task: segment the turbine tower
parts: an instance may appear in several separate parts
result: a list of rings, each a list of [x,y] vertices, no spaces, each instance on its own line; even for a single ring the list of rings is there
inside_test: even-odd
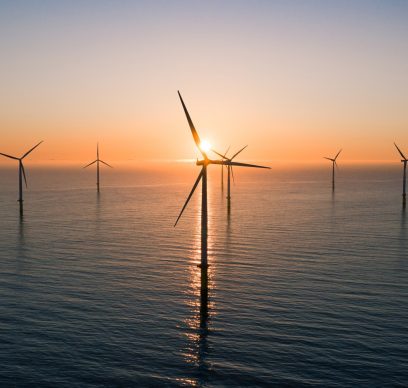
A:
[[[337,158],[342,151],[342,149],[340,149],[340,150],[336,155],[334,158],[324,157],[326,159],[331,161],[332,163],[332,190],[334,193],[335,187],[335,165],[338,169],[337,161],[336,163]]]
[[[201,269],[201,295],[207,295],[208,289],[208,259],[207,255],[208,247],[208,215],[207,192],[207,169],[208,165],[213,164],[232,166],[243,166],[258,167],[265,168],[261,166],[248,165],[231,161],[209,159],[193,123],[179,91],[178,94],[192,134],[195,143],[203,158],[202,160],[197,160],[196,164],[202,168],[185,203],[173,227],[175,227],[183,213],[196,189],[201,180],[202,185],[201,208],[201,262],[199,266]]]
[[[221,190],[223,194],[224,191],[224,165],[221,165]],[[225,152],[224,155],[227,155],[229,151],[230,147],[230,145]]]
[[[111,168],[113,168],[113,167],[99,158],[99,143],[97,143],[97,159],[87,165],[83,167],[84,169],[90,166],[95,163],[96,163],[97,169],[97,184],[96,182],[97,187],[97,191],[99,194],[100,190],[100,168],[99,163],[102,163]]]
[[[406,203],[406,169],[408,160],[407,159],[399,148],[395,142],[394,143],[395,146],[402,158],[401,162],[403,163],[403,195],[402,193],[403,201],[403,206],[405,209]]]
[[[1,153],[0,154],[11,159],[18,160],[19,164],[19,197],[18,201],[20,205],[20,212],[22,215],[23,209],[23,184],[22,182],[24,177],[24,181],[27,189],[27,181],[24,167],[23,163],[23,159],[27,156],[44,141],[41,141],[24,154],[22,157],[18,158],[7,154]]]

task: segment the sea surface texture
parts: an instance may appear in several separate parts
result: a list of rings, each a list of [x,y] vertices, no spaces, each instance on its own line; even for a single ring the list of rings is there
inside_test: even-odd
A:
[[[314,170],[235,172],[230,213],[220,186],[220,170],[212,165],[209,180],[209,239],[210,287],[207,315],[200,304],[200,186],[176,228],[174,223],[199,171],[194,165],[181,181],[157,177],[152,180],[142,173],[102,171],[101,194],[96,194],[94,171],[31,170],[27,161],[29,188],[25,193],[24,216],[20,219],[17,202],[17,169],[0,170],[0,387],[127,387],[160,386],[237,387],[241,386],[379,387],[408,386],[408,216],[401,207],[402,169],[398,164],[389,168],[343,168],[339,170],[335,195],[331,190],[330,166]]]

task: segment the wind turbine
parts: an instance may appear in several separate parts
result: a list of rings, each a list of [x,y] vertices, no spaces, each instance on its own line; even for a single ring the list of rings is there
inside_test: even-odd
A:
[[[96,163],[97,167],[97,191],[99,194],[100,190],[100,174],[99,163],[102,163],[111,168],[113,168],[113,167],[99,158],[99,143],[97,143],[97,159],[82,168],[86,168],[90,166],[95,163]]]
[[[331,161],[332,163],[332,191],[336,190],[335,189],[335,166],[338,167],[336,160],[339,155],[342,151],[342,149],[341,148],[334,158],[324,157],[326,159]]]
[[[22,157],[18,158],[7,154],[1,153],[0,154],[11,159],[18,160],[19,164],[19,197],[18,201],[20,204],[20,211],[22,214],[23,208],[23,186],[22,182],[23,178],[27,189],[27,181],[24,167],[23,163],[23,159],[27,156],[44,141],[41,141],[24,154]]]
[[[407,164],[408,160],[407,159],[399,148],[394,141],[394,144],[395,146],[402,158],[401,162],[404,164],[403,167],[403,192],[402,197],[403,195],[403,205],[405,208],[406,202],[406,172]]]
[[[208,259],[207,255],[208,245],[208,215],[207,192],[207,169],[208,165],[213,164],[232,166],[239,166],[256,167],[265,168],[261,166],[250,165],[242,163],[238,163],[231,161],[208,159],[207,152],[211,149],[206,142],[202,142],[196,130],[179,91],[178,94],[192,134],[194,140],[196,145],[203,157],[203,160],[197,160],[196,164],[202,168],[185,203],[173,227],[175,227],[183,213],[196,189],[201,180],[202,186],[201,213],[201,262],[199,266],[201,269],[201,293],[207,294],[208,290],[208,278],[207,274],[208,266]]]
[[[228,164],[233,161],[232,160],[242,152],[247,146],[247,145],[241,149],[237,152],[230,158],[227,157],[227,152],[223,155],[215,150],[211,150],[218,155],[223,158],[227,165],[228,172],[227,179],[227,193],[228,207],[230,207],[231,195],[231,175],[234,183],[235,183],[234,175],[232,165]],[[269,167],[254,165],[245,164],[246,168],[247,167],[263,168],[270,169]],[[239,165],[243,166],[245,165],[241,164]]]

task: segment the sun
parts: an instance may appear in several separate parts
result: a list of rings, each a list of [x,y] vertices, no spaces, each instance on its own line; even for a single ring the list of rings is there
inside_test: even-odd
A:
[[[206,140],[202,140],[200,144],[200,149],[205,152],[206,152],[206,153],[210,151],[212,147],[210,143]]]

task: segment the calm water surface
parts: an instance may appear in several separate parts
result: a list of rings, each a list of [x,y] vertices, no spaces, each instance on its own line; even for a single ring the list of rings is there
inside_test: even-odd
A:
[[[129,173],[125,185],[111,172],[106,176],[102,193],[97,197],[92,184],[93,174],[75,181],[73,172],[29,172],[32,187],[26,194],[24,219],[18,217],[15,171],[1,170],[0,211],[0,386],[96,387],[101,386],[200,386],[205,387],[268,386],[375,387],[408,385],[408,220],[401,208],[400,170],[397,166],[391,169],[344,169],[340,171],[336,195],[331,194],[329,171],[265,172],[243,175],[237,172],[231,214],[227,214],[225,195],[221,195],[218,171],[213,171],[209,183],[209,254],[211,285],[207,319],[200,309],[199,287],[200,209],[199,195],[195,196],[177,227],[172,227],[199,170],[191,167],[191,176],[181,182],[153,182],[142,175]]]

